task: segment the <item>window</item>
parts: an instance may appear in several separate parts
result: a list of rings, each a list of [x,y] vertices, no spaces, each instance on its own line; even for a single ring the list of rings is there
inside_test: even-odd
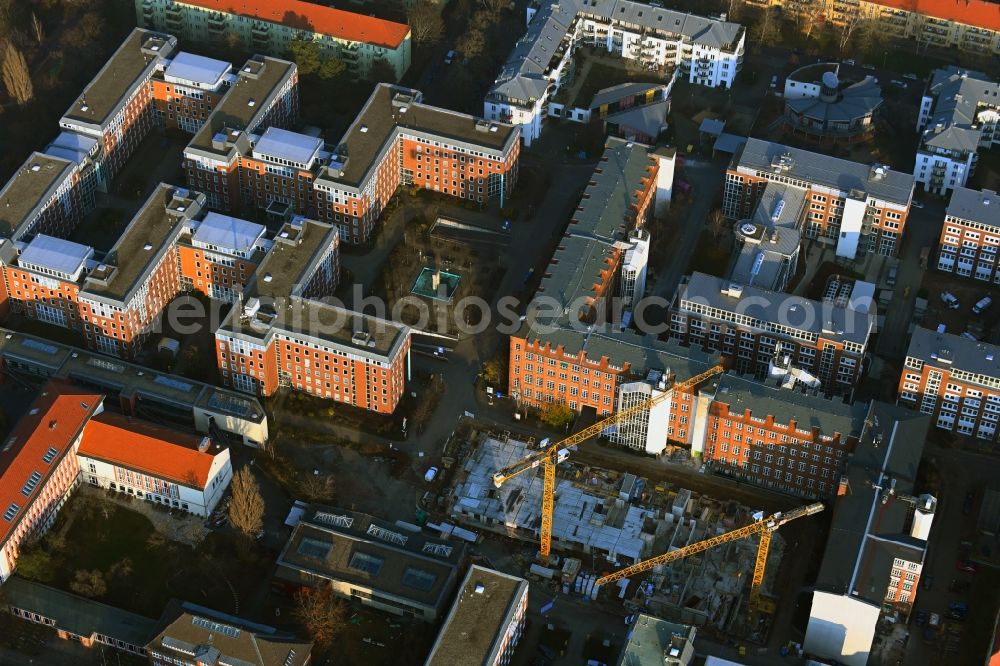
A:
[[[437,575],[423,570],[411,567],[407,567],[403,574],[402,583],[409,587],[423,591],[429,591],[433,586],[437,579]]]
[[[385,559],[362,552],[358,551],[352,555],[348,565],[351,568],[368,574],[372,576],[377,576],[381,569]]]

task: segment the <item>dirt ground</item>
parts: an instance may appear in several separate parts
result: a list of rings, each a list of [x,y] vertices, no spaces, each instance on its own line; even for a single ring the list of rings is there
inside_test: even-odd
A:
[[[996,299],[1000,296],[1000,289],[996,289],[994,285],[969,278],[930,270],[925,273],[919,294],[926,297],[928,301],[928,308],[921,325],[934,330],[939,324],[945,324],[947,333],[960,334],[965,331],[970,322],[979,322],[984,326],[987,339],[992,331],[996,330],[996,325],[1000,315],[1000,306],[995,305],[981,316],[974,315],[971,310],[974,304],[983,297],[989,295]],[[959,309],[950,309],[941,301],[940,294],[947,290],[958,298],[960,305]]]

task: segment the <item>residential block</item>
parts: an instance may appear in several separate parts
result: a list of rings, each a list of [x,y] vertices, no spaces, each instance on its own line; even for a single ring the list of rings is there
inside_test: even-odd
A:
[[[1000,419],[1000,347],[961,336],[938,332],[917,326],[912,333],[898,387],[898,404],[908,407],[930,416],[935,427],[993,442],[997,437],[997,424]]]
[[[951,195],[940,237],[937,268],[942,271],[993,283],[1000,283],[997,261],[997,253],[1000,248],[1000,199],[995,191],[987,190],[978,191],[956,186]]]
[[[802,204],[793,211],[803,236],[835,247],[838,256],[854,259],[861,253],[876,253],[893,257],[897,254],[910,208],[914,186],[914,177],[878,164],[867,165],[750,137],[735,155],[727,171],[722,212],[732,220],[750,219],[766,188],[781,189],[783,198],[800,200]]]
[[[228,44],[230,48],[286,57],[292,40],[304,40],[317,43],[323,55],[340,58],[354,76],[367,76],[375,63],[382,61],[392,70],[397,82],[411,65],[411,34],[407,25],[301,0],[245,0],[238,7],[227,0],[134,0],[139,25],[176,34],[186,40],[208,44]]]
[[[640,67],[662,73],[665,79],[678,74],[694,84],[730,88],[741,66],[744,53],[745,29],[739,24],[696,16],[628,0],[595,3],[582,0],[544,0],[526,9],[527,31],[512,51],[484,101],[484,116],[489,119],[512,123],[520,127],[526,146],[539,136],[546,118],[563,107],[549,107],[550,98],[570,79],[574,54],[582,45],[597,48],[637,62]]]

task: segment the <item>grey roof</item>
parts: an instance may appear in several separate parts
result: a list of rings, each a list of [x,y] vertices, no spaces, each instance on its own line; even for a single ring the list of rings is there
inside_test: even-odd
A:
[[[35,582],[14,575],[3,584],[4,605],[12,606],[41,615],[55,621],[55,628],[88,638],[96,633],[137,646],[144,646],[154,635],[157,621]]]
[[[651,90],[660,89],[666,89],[666,85],[654,83],[647,83],[627,82],[598,90],[594,95],[589,107],[591,110],[596,109],[605,104],[611,104],[624,98],[639,95]]]
[[[470,567],[427,659],[426,666],[491,666],[497,662],[497,657],[505,646],[503,642],[509,624],[512,620],[520,600],[528,592],[528,583],[525,579],[474,564]]]
[[[468,145],[473,150],[493,151],[498,157],[509,149],[520,135],[518,127],[510,124],[483,120],[474,116],[423,104],[420,91],[390,84],[382,83],[377,86],[339,143],[330,167],[324,170],[319,180],[360,188],[374,167],[382,163],[378,158],[392,147],[399,133],[425,137],[431,141],[441,138]]]
[[[995,191],[987,189],[979,191],[959,186],[956,186],[953,191],[946,211],[947,215],[957,218],[990,226],[1000,227],[1000,199]]]
[[[914,175],[885,168],[880,174],[876,170],[876,165],[871,166],[754,138],[748,138],[742,150],[734,156],[734,164],[740,169],[756,172],[762,177],[778,176],[808,183],[824,185],[846,193],[854,191],[901,205],[908,205],[914,188]],[[785,160],[785,167],[779,169],[777,165],[784,156],[791,157]]]
[[[806,204],[805,192],[802,188],[770,181],[765,187],[749,223],[740,222],[737,226],[737,238],[743,240],[740,252],[735,256],[732,269],[729,274],[731,280],[743,284],[753,285],[770,290],[780,290],[790,273],[796,271],[792,261],[800,249],[801,235],[799,230]],[[753,234],[743,233],[747,224],[753,225]]]
[[[836,99],[827,102],[823,97],[808,97],[788,99],[785,104],[796,113],[824,123],[843,123],[858,120],[875,112],[883,102],[881,88],[873,77],[867,76],[860,81],[855,82],[841,89]]]
[[[868,408],[866,404],[859,402],[849,404],[840,399],[826,397],[818,393],[787,389],[771,383],[762,383],[753,379],[730,374],[725,374],[701,390],[712,393],[714,401],[727,404],[731,414],[742,414],[747,408],[757,419],[772,415],[776,423],[785,424],[795,421],[798,428],[805,429],[817,428],[824,436],[840,433],[844,436],[860,436]]]
[[[129,95],[162,60],[170,55],[177,43],[177,37],[136,28],[130,34],[64,115],[62,121],[78,123],[94,128],[103,128],[125,103]]]
[[[305,666],[311,659],[312,643],[300,640],[288,633],[280,632],[272,627],[255,623],[191,603],[171,600],[161,617],[155,637],[147,644],[150,650],[173,655],[186,663],[192,658],[199,663],[238,666]]]
[[[20,264],[29,264],[47,269],[56,272],[71,275],[75,274],[93,254],[93,248],[73,242],[53,237],[43,234],[37,234],[21,253],[18,260]]]
[[[345,509],[313,505],[301,518],[277,560],[277,577],[290,582],[314,586],[322,584],[323,579],[340,581],[360,587],[374,589],[382,596],[395,597],[439,611],[446,605],[457,582],[459,568],[465,556],[465,544],[460,541],[444,541],[405,531],[388,522],[369,515]],[[424,584],[413,585],[413,571],[422,572]],[[361,560],[367,560],[371,567],[359,566]]]
[[[664,657],[673,646],[682,651],[687,643],[694,640],[696,628],[691,625],[675,623],[640,612],[631,627],[618,666],[651,666],[664,663]]]
[[[90,155],[97,143],[97,139],[72,131],[62,131],[49,145],[45,150],[46,154],[80,164]]]
[[[323,146],[323,140],[320,138],[294,132],[275,127],[269,127],[261,136],[254,147],[254,152],[274,158],[278,158],[301,164],[309,164]]]
[[[652,137],[654,141],[666,124],[666,117],[670,107],[670,99],[664,99],[660,101],[635,107],[609,114],[606,119],[607,123],[617,125],[619,133],[625,133],[629,130],[635,130],[643,137]]]
[[[932,366],[995,378],[1000,378],[1000,346],[977,341],[962,336],[938,332],[918,326],[913,331],[907,353],[907,357],[918,359]]]
[[[181,52],[176,54],[165,69],[165,76],[206,84],[216,84],[231,68],[231,64],[228,62],[186,52]]]
[[[724,120],[708,118],[705,118],[699,126],[699,132],[708,134],[714,136],[720,136],[724,130],[726,124]]]
[[[210,211],[198,224],[192,237],[192,241],[215,246],[223,250],[242,252],[248,252],[265,232],[265,227],[255,223]]]
[[[731,313],[739,313],[757,322],[743,325],[756,329],[767,328],[765,324],[779,324],[801,331],[811,343],[820,338],[845,341],[865,345],[874,325],[874,314],[852,306],[843,307],[827,302],[821,302],[794,295],[775,292],[751,286],[736,285],[743,288],[739,295],[731,295],[729,289],[733,282],[729,280],[697,272],[691,275],[686,283],[681,285],[677,298],[679,311],[688,311],[688,303],[714,308]],[[711,318],[706,315],[700,314],[703,318]]]
[[[747,137],[741,136],[726,132],[722,132],[718,137],[713,145],[713,151],[734,154],[741,149],[747,140]]]
[[[0,236],[17,239],[23,231],[23,225],[42,211],[42,205],[55,190],[70,175],[74,163],[61,157],[34,152],[0,190]],[[60,205],[57,201],[54,205]]]
[[[981,129],[977,124],[977,115],[981,106],[996,108],[1000,107],[1000,83],[993,81],[984,73],[952,66],[934,70],[924,95],[932,97],[934,105],[923,136],[923,142],[941,148],[970,152],[977,150]],[[945,133],[947,129],[958,130]]]
[[[631,0],[542,0],[523,37],[516,43],[491,90],[491,94],[519,100],[534,100],[542,98],[551,82],[546,79],[550,63],[562,57],[569,45],[570,35],[578,14],[582,13],[612,21],[643,26],[647,31],[718,49],[735,49],[744,31],[740,24],[720,21],[652,6]]]
[[[911,495],[930,421],[929,417],[894,405],[873,401],[861,440],[849,460],[846,472],[847,491],[835,500],[831,530],[816,584],[817,589],[843,595],[851,594],[880,605],[884,600],[894,556],[922,562],[925,543],[909,536],[906,530],[912,506],[898,495]],[[887,487],[895,481],[895,494],[891,495],[874,486]]]
[[[186,148],[216,155],[220,154],[229,155],[230,147],[220,149],[213,146],[213,138],[223,130],[255,132],[279,90],[296,71],[296,65],[292,62],[270,57],[254,56],[238,71],[238,78]]]

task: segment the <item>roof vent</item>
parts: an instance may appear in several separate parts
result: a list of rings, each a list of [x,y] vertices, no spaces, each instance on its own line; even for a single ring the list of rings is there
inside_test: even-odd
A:
[[[269,273],[265,273],[263,278],[265,283],[269,283],[273,280],[273,276]]]
[[[37,164],[33,164],[30,168],[32,172],[39,172],[41,167]]]
[[[485,587],[483,583],[479,582],[477,582],[475,586],[474,590],[476,594],[483,594],[485,591]]]
[[[86,112],[89,111],[89,106],[85,104],[81,106],[81,110],[82,112]]]
[[[151,249],[153,248],[152,244],[147,242],[147,243],[144,244],[143,249],[147,251],[153,250]]]
[[[369,128],[368,127],[367,125],[361,125],[359,131],[362,133],[367,133]]]

